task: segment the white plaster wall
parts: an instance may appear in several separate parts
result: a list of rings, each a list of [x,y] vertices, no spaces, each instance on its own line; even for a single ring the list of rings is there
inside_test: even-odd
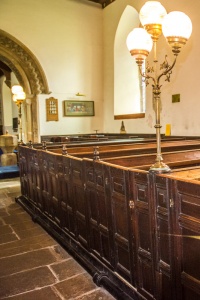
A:
[[[178,58],[177,64],[174,68],[170,83],[166,82],[162,79],[162,109],[161,122],[163,126],[162,131],[164,134],[166,124],[170,123],[172,127],[172,135],[200,135],[200,106],[199,101],[200,97],[199,80],[200,56],[200,46],[199,31],[200,25],[199,21],[200,1],[196,0],[191,1],[187,0],[176,0],[172,1],[162,0],[161,2],[168,12],[175,10],[179,10],[184,12],[191,18],[193,25],[193,32],[191,38],[181,52]],[[114,61],[113,48],[115,35],[118,23],[122,13],[127,5],[132,5],[138,12],[142,6],[146,1],[140,0],[117,0],[103,10],[104,20],[104,105],[106,109],[104,116],[104,128],[105,132],[119,132],[121,121],[114,119],[114,107],[113,103],[114,99],[114,71],[113,73]],[[125,128],[128,133],[155,133],[154,125],[155,121],[154,112],[152,108],[151,92],[151,83],[147,88],[147,101],[145,119],[124,120]],[[158,57],[161,64],[164,60],[165,54],[168,54],[169,61],[173,62],[173,56],[169,47],[163,38],[160,39],[158,49],[159,53]],[[180,103],[172,103],[172,94],[180,94],[181,98]]]
[[[27,46],[38,59],[46,75],[51,95],[39,95],[38,102],[40,125],[40,135],[49,134],[94,133],[95,128],[103,132],[103,46],[103,11],[100,5],[84,0],[16,0],[1,0],[0,7],[0,28],[15,37]],[[63,111],[62,106],[63,100],[74,97],[77,92],[85,94],[80,100],[93,100],[95,103],[95,117],[84,117],[68,118],[63,116]],[[58,99],[59,105],[59,122],[46,122],[45,99],[51,96]]]
[[[45,72],[51,93],[50,95],[39,95],[38,100],[40,123],[40,135],[47,134],[93,133],[95,129],[106,132],[120,132],[121,120],[114,120],[114,40],[117,27],[122,13],[127,5],[132,5],[138,12],[146,0],[117,0],[102,10],[100,5],[84,0],[0,0],[0,28],[17,38],[31,50],[40,62]],[[200,128],[199,107],[200,91],[199,87],[200,43],[198,31],[200,26],[199,22],[200,0],[177,0],[171,1],[161,0],[168,11],[177,10],[182,10],[191,17],[193,25],[193,33],[188,43],[179,55],[177,64],[173,71],[170,84],[163,81],[162,94],[162,111],[161,122],[163,126],[162,131],[164,132],[166,123],[172,124],[172,135],[199,135]],[[83,93],[87,96],[79,100],[95,100],[95,117],[69,118],[63,116],[62,101],[74,97],[77,92]],[[144,119],[124,120],[127,133],[155,133],[154,125],[155,121],[151,98],[151,90],[150,85],[147,89],[147,96],[146,115]],[[57,98],[59,102],[59,122],[46,122],[45,99],[51,96]],[[161,39],[159,47],[159,62],[163,62],[165,54],[169,54],[169,61],[172,56],[167,44]],[[171,96],[179,92],[181,96],[181,102],[172,104]]]

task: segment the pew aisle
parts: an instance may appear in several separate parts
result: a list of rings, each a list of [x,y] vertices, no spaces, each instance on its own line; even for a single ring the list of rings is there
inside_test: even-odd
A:
[[[15,202],[15,198],[21,194],[19,178],[8,179],[0,180],[0,299],[25,300],[42,300],[67,299],[92,300],[96,299],[107,300],[111,300],[115,299],[105,290],[95,285],[90,275],[45,231],[36,223],[34,223],[28,213],[23,210],[20,205]]]

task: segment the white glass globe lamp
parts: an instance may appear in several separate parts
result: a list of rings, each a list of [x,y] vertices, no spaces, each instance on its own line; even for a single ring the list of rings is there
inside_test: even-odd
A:
[[[153,42],[150,35],[147,33],[145,29],[141,28],[134,28],[129,34],[127,37],[126,44],[127,42],[127,46],[131,54],[136,60],[136,62],[140,65],[141,65],[148,55],[152,48],[153,44]]]
[[[152,37],[152,39],[156,41],[161,34],[162,32],[162,23],[164,18],[167,14],[166,9],[162,6],[160,2],[156,1],[147,1],[143,6],[140,11],[139,16],[141,22],[143,26]]]
[[[173,11],[166,15],[163,21],[163,34],[165,37],[167,41],[172,48],[172,51],[176,53],[176,52],[179,53],[182,46],[186,44],[186,43],[190,37],[192,32],[192,23],[190,19],[185,13],[178,11]]]
[[[13,85],[11,89],[12,93],[15,94],[20,93],[18,92],[23,92],[23,90],[22,86],[18,85]]]
[[[23,100],[27,99],[26,98],[26,96],[25,92],[21,91],[22,92],[19,92],[13,95],[13,101],[15,102],[19,102],[17,103],[21,102],[22,104]]]

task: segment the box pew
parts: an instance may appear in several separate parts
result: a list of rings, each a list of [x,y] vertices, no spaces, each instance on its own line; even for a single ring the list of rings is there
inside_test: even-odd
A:
[[[156,243],[157,252],[156,253],[156,268],[160,275],[161,286],[166,287],[165,291],[160,289],[160,299],[183,299],[187,300],[200,298],[200,256],[199,252],[200,246],[200,180],[200,167],[191,168],[191,167],[174,170],[171,174],[158,175],[154,178],[155,192],[155,201],[156,211],[155,226],[157,238]]]
[[[135,241],[135,246],[134,251],[136,267],[136,286],[139,292],[148,300],[151,294],[152,298],[165,300],[172,299],[183,299],[187,300],[200,298],[200,253],[199,255],[200,244],[200,167],[184,166],[178,163],[177,168],[168,174],[161,174],[149,173],[137,170],[130,171],[130,179],[133,203],[132,208],[133,212],[132,216],[133,234]]]
[[[132,277],[133,284],[137,289],[138,293],[147,299],[179,299],[177,295],[180,294],[181,284],[183,273],[178,275],[174,260],[177,254],[174,250],[175,246],[173,240],[174,229],[172,222],[176,224],[179,217],[178,215],[175,220],[171,213],[167,213],[166,210],[170,211],[173,206],[173,197],[171,200],[171,190],[176,191],[175,187],[172,188],[168,181],[167,186],[163,191],[156,180],[161,177],[165,177],[165,175],[158,175],[135,169],[129,170],[130,197],[127,199],[128,203],[128,216],[131,216],[132,237],[135,237],[131,240],[133,244],[133,264],[135,268],[133,272],[135,281]],[[190,286],[190,290],[184,286],[185,290],[181,295],[180,299],[189,299],[193,292],[197,300],[200,295],[200,285],[195,281],[200,277],[191,279]],[[179,161],[176,167],[184,169]],[[181,257],[179,259],[179,270],[182,263]],[[166,177],[173,176],[175,169],[170,175],[166,175]],[[198,248],[196,248],[196,258],[198,255]],[[177,287],[177,278],[179,278],[179,282]],[[200,188],[198,191],[200,199]],[[197,177],[200,179],[200,172]],[[181,252],[179,248],[179,258]],[[193,169],[190,167],[185,169]],[[184,260],[187,261],[187,256]],[[194,284],[196,282],[196,287]]]
[[[37,214],[41,214],[45,216],[45,218],[54,224],[55,228],[60,228],[71,236],[79,241],[83,246],[87,248],[87,236],[88,228],[86,228],[86,215],[87,211],[84,202],[84,182],[82,176],[82,159],[72,158],[58,154],[54,154],[48,151],[32,149],[33,148],[20,147],[20,169],[24,171],[21,172],[22,193],[36,210],[35,214],[35,218],[37,218]],[[25,166],[29,166],[27,170]]]
[[[96,257],[115,274],[114,281],[121,277],[127,282],[123,288],[127,294],[133,299],[138,295],[147,299],[156,299],[157,292],[154,256],[155,247],[152,238],[154,234],[154,225],[152,215],[153,211],[153,207],[150,181],[148,172],[140,171],[140,177],[137,170],[131,170],[125,167],[117,166],[112,165],[106,162],[98,161],[93,161],[89,159],[83,159],[85,177],[85,194],[89,213],[88,217],[89,229],[89,248],[91,253]],[[112,278],[113,274],[109,274]],[[126,297],[118,299],[126,299]],[[137,198],[137,203],[134,202]]]
[[[199,276],[199,267],[195,268],[194,256],[198,267],[199,261],[199,239],[193,239],[191,243],[188,236],[199,235],[200,221],[199,201],[200,195],[198,175],[192,178],[183,177],[186,170],[199,170],[200,167],[192,168],[184,162],[198,161],[200,155],[198,150],[190,150],[163,154],[165,162],[171,161],[175,169],[169,174],[158,174],[152,173],[138,168],[138,156],[124,157],[106,160],[106,161],[75,157],[27,147],[20,146],[20,174],[22,189],[22,194],[17,201],[40,223],[77,257],[91,273],[95,282],[106,287],[113,292],[117,299],[154,299],[158,300],[173,299],[198,299],[200,293]],[[143,159],[139,156],[140,160],[145,166],[154,162],[155,155],[147,154]],[[182,234],[187,236],[183,238]]]
[[[173,229],[171,225],[171,215],[166,215],[165,206],[171,207],[171,201],[167,202],[165,198],[170,189],[168,188],[162,198],[159,196],[160,191],[154,190],[156,174],[151,174],[147,172],[135,169],[131,169],[121,168],[126,173],[125,180],[127,187],[123,181],[123,175],[119,172],[120,166],[107,165],[107,175],[104,179],[106,183],[109,182],[110,190],[111,207],[114,213],[112,218],[113,226],[111,227],[115,237],[119,237],[119,240],[115,238],[113,244],[117,250],[119,245],[122,250],[120,258],[118,254],[121,251],[116,251],[114,256],[119,266],[118,270],[115,265],[114,270],[129,282],[137,289],[138,293],[147,299],[177,299],[177,294],[174,289],[176,284],[176,279],[177,275],[174,269],[174,260],[173,244],[169,237],[172,235]],[[185,168],[185,160],[182,166],[180,160],[175,167],[175,162],[173,162],[175,168]],[[164,206],[161,210],[157,210],[157,202],[154,201],[158,201]],[[112,198],[113,185],[117,191],[116,196]],[[124,258],[128,265],[121,263],[121,267],[119,261],[121,259]],[[122,191],[128,196],[124,197],[122,192],[120,197],[119,191]],[[161,238],[159,230],[164,231]],[[162,257],[158,262],[158,254]],[[119,174],[116,178],[112,174]],[[162,213],[162,218],[157,221]],[[125,247],[127,241],[128,248]],[[120,273],[120,268],[124,270]],[[112,244],[109,248],[113,249]],[[131,225],[128,223],[131,219]],[[161,199],[157,200],[158,196]],[[96,227],[93,222],[93,227]],[[160,221],[164,219],[163,223]],[[127,174],[128,169],[129,177]],[[95,193],[95,189],[92,191]],[[118,222],[115,222],[117,218]]]
[[[64,148],[65,153],[78,157],[82,158],[86,157],[90,158],[94,158],[94,153],[98,151],[99,153],[99,158],[102,159],[111,157],[124,156],[128,156],[133,154],[156,153],[156,143],[136,143],[132,145],[128,144],[115,145],[99,146],[101,147],[89,146],[68,148]],[[185,141],[184,144],[179,141],[172,141],[170,142],[162,142],[162,148],[163,152],[186,150],[195,149],[200,149],[200,141]],[[50,151],[57,153],[62,153],[63,150],[59,149],[47,149]]]
[[[120,157],[106,158],[102,161],[115,165],[122,166],[131,168],[134,167],[134,168],[152,164],[155,162],[156,155],[152,153],[148,154],[149,153],[142,155],[122,156]],[[162,155],[163,159],[166,164],[180,161],[180,165],[182,160],[183,161],[198,161],[200,158],[200,150],[196,149],[193,150],[182,151],[166,152],[162,153]]]
[[[22,195],[18,200],[21,205],[30,213],[35,221],[37,221],[53,234],[74,253],[89,268],[95,269],[94,274],[94,279],[99,285],[101,281],[106,280],[113,283],[106,283],[116,288],[123,299],[131,299],[137,295],[134,286],[133,245],[130,241],[132,237],[131,232],[131,226],[128,205],[128,170],[125,168],[110,167],[109,164],[97,162],[90,160],[85,161],[81,159],[52,153],[42,150],[37,150],[26,147],[20,147],[20,164],[21,170],[24,170],[21,180],[22,184]],[[25,169],[23,165],[30,165],[29,169]],[[25,183],[28,182],[28,189]],[[123,276],[124,281],[120,281]]]
[[[132,237],[131,232],[131,217],[129,207],[130,190],[129,189],[129,173],[127,168],[121,167],[113,167],[106,163],[84,159],[85,185],[86,199],[89,211],[90,251],[103,263],[134,286],[134,277],[133,273],[134,268],[133,261],[133,243],[129,241]]]
[[[89,146],[106,145],[125,144],[143,143],[154,142],[156,141],[156,138],[137,138],[133,137],[135,138],[131,138],[123,139],[125,138],[112,139],[104,141],[92,141],[90,140],[86,142],[87,141],[80,141],[74,142],[76,141],[55,142],[52,142],[44,141],[41,143],[35,143],[33,144],[31,140],[27,145],[28,146],[33,147],[39,149],[45,149],[43,148],[50,149],[57,149],[62,148],[63,144],[67,146],[67,148],[76,147],[81,147],[91,145]],[[173,140],[184,140],[185,142],[185,138],[181,139],[181,138],[169,138],[167,139],[168,141]]]
[[[42,165],[43,183],[44,190],[43,191],[43,195],[45,195],[45,202],[47,209],[44,211],[48,218],[61,228],[60,229],[78,242],[87,249],[88,247],[88,242],[87,211],[85,199],[82,160],[77,158],[66,157],[58,154],[53,154],[47,151],[43,151],[42,156],[42,161],[40,165]]]
[[[63,147],[64,144],[68,148],[74,147],[93,146],[112,145],[125,144],[144,143],[155,142],[157,138],[153,137],[139,137],[135,136],[124,138],[123,136],[119,136],[113,139],[109,139],[105,141],[93,141],[93,142],[90,140],[86,142],[87,141],[76,141],[78,142],[67,140],[69,141],[62,140],[62,142],[50,142],[47,140],[42,140],[42,143],[37,143],[33,144],[31,140],[27,145],[28,146],[33,147],[39,149],[45,149],[43,148],[50,149],[58,149]],[[190,139],[190,137],[186,138],[187,137],[162,137],[162,141],[179,141],[181,140],[185,142],[185,141],[189,140],[195,140],[193,137]]]

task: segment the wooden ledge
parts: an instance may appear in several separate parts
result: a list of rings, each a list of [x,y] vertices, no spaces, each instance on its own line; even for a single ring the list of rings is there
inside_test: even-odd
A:
[[[134,119],[141,118],[145,118],[145,113],[138,113],[136,114],[130,114],[120,115],[116,115],[114,116],[114,120],[127,119]]]

